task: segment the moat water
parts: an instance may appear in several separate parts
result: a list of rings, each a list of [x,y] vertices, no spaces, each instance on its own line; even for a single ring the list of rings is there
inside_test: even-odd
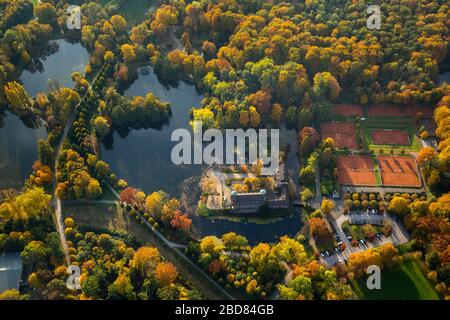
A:
[[[171,104],[173,114],[169,122],[159,129],[151,129],[132,130],[122,137],[115,131],[112,136],[112,141],[107,141],[102,148],[102,158],[106,161],[117,176],[126,180],[130,185],[141,189],[147,193],[162,190],[175,197],[191,196],[198,197],[198,180],[206,166],[200,165],[174,165],[171,160],[171,151],[176,142],[170,142],[171,134],[176,129],[183,128],[191,130],[189,123],[189,113],[192,107],[199,107],[203,98],[202,94],[196,91],[195,86],[181,81],[175,86],[166,86],[161,83],[152,69],[145,67],[145,72],[140,71],[138,78],[129,88],[124,91],[124,95],[133,96],[139,95],[144,96],[149,92],[153,92],[157,96]],[[301,228],[300,214],[293,211],[291,216],[272,220],[253,222],[248,220],[228,219],[212,219],[192,214],[193,224],[198,236],[213,235],[220,236],[225,233],[232,231],[247,237],[251,243],[276,241],[278,237],[285,235],[294,236]]]

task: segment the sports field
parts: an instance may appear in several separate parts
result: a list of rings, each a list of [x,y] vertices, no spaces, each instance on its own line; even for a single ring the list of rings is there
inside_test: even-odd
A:
[[[328,122],[321,124],[321,135],[323,139],[330,137],[334,140],[336,147],[341,148],[346,147],[353,150],[357,150],[357,144],[355,134],[355,127],[353,123],[347,122]]]
[[[422,184],[419,175],[416,163],[414,158],[410,156],[377,156],[382,182],[384,186],[391,186],[414,187],[421,187]]]
[[[392,129],[378,129],[376,130],[370,130],[371,139],[374,144],[381,145],[404,145],[402,146],[410,145],[410,139],[407,131],[402,130]]]
[[[376,182],[375,169],[373,160],[371,156],[363,155],[337,155],[337,165],[339,173],[339,183],[343,185],[373,186],[377,184]]]

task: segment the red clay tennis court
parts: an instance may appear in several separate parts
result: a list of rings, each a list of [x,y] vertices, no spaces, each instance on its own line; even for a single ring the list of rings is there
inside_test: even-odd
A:
[[[422,184],[418,172],[416,163],[414,158],[409,156],[377,156],[382,180],[384,186],[391,186],[414,187],[421,187]]]
[[[338,104],[333,106],[332,111],[335,114],[346,116],[363,116],[363,109],[361,105],[347,104]]]
[[[330,137],[334,140],[336,147],[341,148],[346,147],[350,149],[357,149],[357,145],[356,141],[354,124],[349,122],[342,122],[338,123],[321,123],[321,135],[323,139]]]
[[[403,130],[387,129],[378,129],[376,130],[370,130],[371,138],[374,144],[383,145],[410,145],[410,141],[409,136],[407,132]]]
[[[373,160],[370,156],[362,155],[337,155],[337,165],[339,173],[338,178],[340,184],[344,185],[367,186],[372,186],[376,185],[376,179],[374,171],[374,165]]]

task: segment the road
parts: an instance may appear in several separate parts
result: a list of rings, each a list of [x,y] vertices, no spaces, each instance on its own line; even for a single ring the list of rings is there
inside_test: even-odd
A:
[[[75,117],[75,113],[73,111],[71,115],[66,123],[64,130],[58,145],[55,157],[55,162],[53,170],[53,200],[55,211],[56,228],[59,235],[62,248],[63,249],[67,266],[70,266],[70,256],[68,250],[67,240],[64,231],[64,224],[62,216],[61,204],[61,200],[56,196],[57,179],[56,179],[58,171],[60,153],[64,142],[73,125]],[[104,67],[98,70],[98,71],[85,93],[80,100],[80,102],[75,106],[74,111],[83,103],[89,92],[92,88],[92,84],[96,81],[97,77]]]
[[[186,279],[192,282],[202,292],[206,292],[209,298],[217,300],[225,299],[234,300],[234,297],[232,296],[213,279],[188,258],[181,250],[185,250],[186,246],[172,242],[166,238],[157,230],[152,226],[142,217],[140,217],[151,232],[152,238],[152,243],[158,248],[162,255],[170,261],[173,261],[181,275]],[[55,157],[56,161],[53,170],[54,174],[53,181],[53,197],[55,212],[56,227],[60,238],[61,246],[64,252],[67,266],[70,266],[70,256],[68,250],[67,240],[64,231],[64,226],[61,201],[56,195],[56,189],[57,183],[56,178],[58,170],[59,158],[63,143],[71,129],[74,121],[75,115],[73,113],[67,122],[59,143]],[[88,89],[81,99],[75,109],[83,102],[92,86],[101,70],[100,69],[90,84]],[[116,197],[119,198],[119,193],[109,185],[108,186]],[[98,200],[102,203],[109,203],[112,201],[104,201]],[[88,202],[81,199],[81,202]]]

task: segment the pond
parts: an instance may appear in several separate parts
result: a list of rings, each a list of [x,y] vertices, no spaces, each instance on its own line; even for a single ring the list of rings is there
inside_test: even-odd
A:
[[[22,72],[20,79],[23,83],[29,95],[34,97],[37,93],[49,91],[49,83],[59,84],[61,86],[72,88],[74,84],[71,78],[72,72],[84,72],[85,67],[89,60],[89,52],[79,43],[73,43],[63,39],[49,41],[49,47],[46,54],[38,59],[34,59],[32,67]]]
[[[198,180],[206,166],[198,165],[174,165],[170,158],[172,147],[177,143],[170,141],[172,131],[179,128],[186,128],[190,130],[189,121],[189,112],[192,107],[199,107],[203,96],[197,92],[193,85],[180,81],[176,87],[167,87],[162,84],[152,70],[147,68],[141,69],[138,78],[123,94],[133,96],[139,95],[144,96],[150,91],[171,104],[173,114],[169,122],[160,129],[131,130],[125,137],[121,137],[117,132],[112,133],[112,141],[105,142],[102,148],[102,158],[106,161],[117,176],[126,180],[130,185],[141,189],[147,193],[162,190],[168,192],[171,196],[182,197],[187,193],[192,197],[198,199]],[[256,223],[245,221],[233,221],[225,219],[212,219],[192,214],[193,224],[198,236],[215,235],[220,236],[225,233],[233,231],[247,237],[252,244],[263,241],[271,242],[284,235],[294,236],[300,229],[302,225],[300,216],[297,212],[289,217],[280,218],[271,223]]]
[[[0,188],[21,188],[25,180],[31,172],[34,161],[38,159],[37,144],[37,140],[46,137],[46,132],[44,127],[32,129],[25,125],[20,118],[6,111],[4,116],[0,114],[1,119],[0,130]],[[38,92],[47,92],[49,89],[49,80],[53,83],[57,83],[62,86],[72,87],[71,73],[78,71],[83,71],[89,59],[89,55],[86,49],[79,43],[72,43],[62,39],[49,41],[48,47],[46,47],[45,52],[40,58],[34,59],[32,65],[22,72],[20,79],[23,83],[29,95],[34,97]]]
[[[2,117],[3,126],[0,126],[0,188],[21,188],[25,180],[31,172],[34,161],[38,159],[37,144],[38,139],[46,138],[46,130],[42,127],[35,129],[31,129],[24,124],[20,118],[6,111],[5,117]]]

